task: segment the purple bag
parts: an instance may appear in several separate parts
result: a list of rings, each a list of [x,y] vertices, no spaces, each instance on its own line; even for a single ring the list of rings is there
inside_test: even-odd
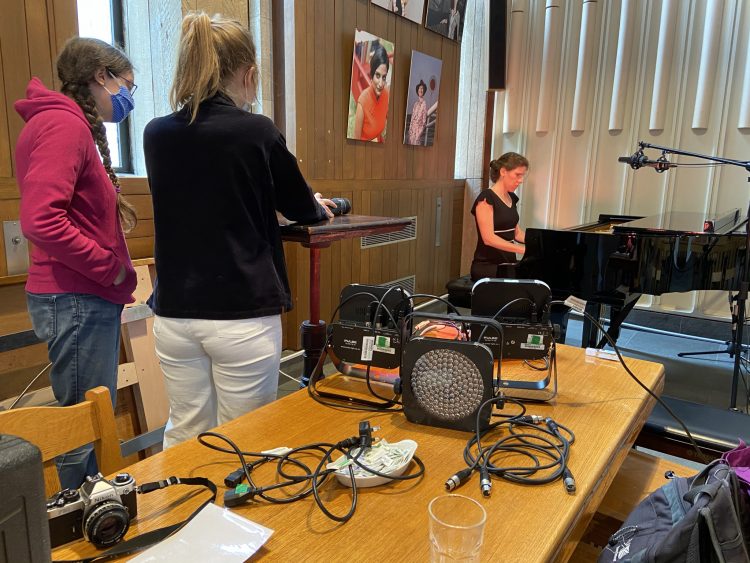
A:
[[[746,494],[750,495],[750,449],[744,441],[740,439],[738,447],[723,454],[722,458],[729,466],[733,468],[740,482],[740,487]]]

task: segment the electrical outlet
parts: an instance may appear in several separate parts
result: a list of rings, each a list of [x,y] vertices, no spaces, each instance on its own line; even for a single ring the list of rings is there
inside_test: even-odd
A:
[[[28,243],[21,231],[21,226],[19,221],[3,221],[4,240],[7,271],[7,275],[15,275],[27,273],[29,266]]]

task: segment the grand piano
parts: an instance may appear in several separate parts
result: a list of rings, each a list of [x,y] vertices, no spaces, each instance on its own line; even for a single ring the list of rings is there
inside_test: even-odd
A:
[[[616,339],[621,324],[643,294],[652,295],[699,290],[738,291],[745,258],[746,238],[739,211],[735,210],[709,220],[701,213],[677,212],[647,217],[601,214],[597,222],[562,230],[530,228],[526,230],[526,253],[517,266],[517,278],[544,280],[550,287],[554,297],[564,299],[570,295],[585,299],[590,315],[598,317],[596,309],[606,305],[612,307],[608,334]],[[598,340],[597,331],[585,320],[583,346],[601,346],[605,339]]]

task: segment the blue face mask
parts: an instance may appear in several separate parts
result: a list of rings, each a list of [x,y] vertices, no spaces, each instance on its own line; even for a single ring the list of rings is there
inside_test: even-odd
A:
[[[129,90],[124,86],[120,86],[118,92],[114,94],[110,93],[113,111],[111,122],[116,123],[122,122],[134,108],[134,100]]]

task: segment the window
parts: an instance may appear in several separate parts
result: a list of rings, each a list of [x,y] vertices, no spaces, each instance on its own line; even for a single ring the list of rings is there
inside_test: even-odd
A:
[[[122,12],[119,0],[77,0],[77,8],[79,36],[84,37],[93,37],[114,45],[123,46],[123,37]],[[109,123],[105,124],[113,168],[119,172],[128,172],[132,170],[129,146],[129,135],[127,121],[119,124]]]

